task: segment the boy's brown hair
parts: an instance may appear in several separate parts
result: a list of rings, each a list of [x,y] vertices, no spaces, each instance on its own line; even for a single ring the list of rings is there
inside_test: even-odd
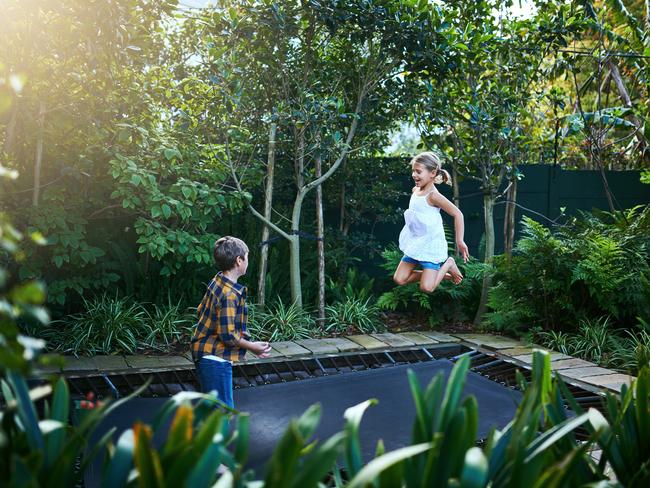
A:
[[[227,271],[233,268],[236,264],[237,257],[244,257],[249,251],[248,247],[244,241],[235,237],[229,236],[224,236],[216,241],[214,245],[213,254],[217,269],[221,271]]]

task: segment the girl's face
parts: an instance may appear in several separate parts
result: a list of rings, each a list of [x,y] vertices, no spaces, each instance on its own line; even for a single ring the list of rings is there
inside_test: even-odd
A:
[[[435,173],[427,169],[423,164],[419,163],[412,164],[412,177],[415,183],[418,188],[423,188],[429,183],[433,181],[435,177]]]

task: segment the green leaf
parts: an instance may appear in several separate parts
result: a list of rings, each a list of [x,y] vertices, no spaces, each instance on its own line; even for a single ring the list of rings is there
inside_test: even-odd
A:
[[[168,204],[163,204],[161,208],[164,217],[168,219],[171,215],[172,211]]]
[[[133,465],[133,461],[135,445],[134,434],[132,429],[128,429],[121,434],[115,447],[115,451],[106,469],[105,474],[102,480],[102,487],[106,488],[110,488],[118,486],[125,486],[130,472]]]
[[[40,282],[34,281],[23,283],[16,286],[10,291],[10,297],[13,302],[21,304],[39,304],[44,302],[46,296],[44,287]]]
[[[432,443],[422,443],[395,450],[373,460],[357,473],[347,486],[347,488],[362,488],[373,482],[381,473],[381,472],[402,461],[427,451],[433,447]]]
[[[163,152],[165,157],[167,160],[171,160],[175,158],[180,156],[180,154],[177,149],[171,148],[165,148]]]
[[[472,447],[467,452],[465,456],[465,460],[461,476],[461,486],[465,488],[480,488],[486,485],[488,475],[488,462],[486,457],[480,448],[476,447]]]
[[[370,399],[366,401],[345,410],[344,415],[346,422],[345,427],[345,431],[347,435],[346,452],[346,463],[348,471],[352,477],[359,472],[363,464],[359,436],[359,427],[364,413],[367,408],[378,403],[376,399]]]

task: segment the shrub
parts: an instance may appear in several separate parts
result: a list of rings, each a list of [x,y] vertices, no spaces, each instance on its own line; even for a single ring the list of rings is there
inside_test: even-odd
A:
[[[340,334],[349,334],[357,332],[362,333],[368,333],[384,331],[385,327],[379,319],[379,307],[375,304],[371,303],[371,297],[364,300],[360,298],[349,297],[343,301],[339,301],[325,308],[327,319],[325,330],[327,333]]]
[[[44,331],[43,337],[49,342],[49,347],[59,352],[88,355],[122,353],[132,354],[136,352],[142,340],[146,337],[149,326],[147,312],[141,304],[131,302],[128,298],[112,298],[105,294],[92,300],[84,300],[84,311],[52,323],[51,327]]]
[[[154,304],[152,310],[146,312],[146,322],[147,334],[144,342],[150,347],[165,351],[169,350],[170,346],[186,337],[192,331],[195,321],[195,316],[182,306],[181,301],[173,304],[168,296],[167,304],[163,305]],[[189,344],[189,337],[186,342]]]
[[[347,299],[354,298],[361,300],[366,300],[371,298],[374,285],[374,279],[369,278],[365,273],[360,273],[354,268],[348,268],[346,274],[344,283],[338,283],[331,279],[328,280],[327,290],[328,294],[333,298],[333,302],[343,302]]]
[[[458,321],[467,320],[474,315],[480,294],[481,284],[485,272],[489,269],[486,265],[473,259],[466,263],[458,262],[457,264],[464,276],[463,282],[459,285],[455,285],[445,279],[433,293],[429,294],[421,292],[417,283],[413,283],[403,286],[397,286],[381,295],[377,303],[380,308],[388,310],[417,311],[426,311],[429,315],[431,324],[449,321]],[[383,262],[381,266],[390,273],[391,278],[403,255],[396,246],[391,246],[382,252]]]
[[[619,326],[632,323],[639,317],[644,320],[650,319],[650,205],[614,213],[596,211],[592,214],[583,213],[578,217],[572,218],[567,224],[550,229],[527,217],[523,217],[523,237],[518,241],[511,260],[502,255],[495,258],[495,286],[491,289],[488,304],[490,311],[486,316],[486,327],[517,335],[532,327],[541,327],[547,330],[560,330],[575,331],[577,324],[584,320],[594,320],[602,316],[610,316],[612,325]]]
[[[248,332],[257,340],[273,342],[304,339],[313,337],[316,333],[316,329],[315,320],[307,310],[299,307],[294,302],[287,307],[282,300],[278,299],[276,303],[269,308],[268,311],[260,310],[258,306],[253,305],[249,307],[249,320],[247,326]]]
[[[602,366],[633,372],[638,371],[645,366],[650,366],[650,331],[644,322],[640,322],[637,330],[628,330],[623,334],[611,328],[608,316],[595,320],[584,320],[579,324],[577,333],[573,333],[561,331],[548,331],[538,330],[532,338],[547,347],[566,354],[597,363]]]

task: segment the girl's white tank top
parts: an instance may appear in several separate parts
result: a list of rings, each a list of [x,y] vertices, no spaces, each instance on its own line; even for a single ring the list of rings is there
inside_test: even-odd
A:
[[[405,225],[399,236],[399,249],[407,256],[416,260],[438,263],[445,261],[448,256],[448,249],[444,231],[440,209],[429,204],[427,198],[430,193],[419,196],[413,193],[410,200],[409,207],[404,213]]]

